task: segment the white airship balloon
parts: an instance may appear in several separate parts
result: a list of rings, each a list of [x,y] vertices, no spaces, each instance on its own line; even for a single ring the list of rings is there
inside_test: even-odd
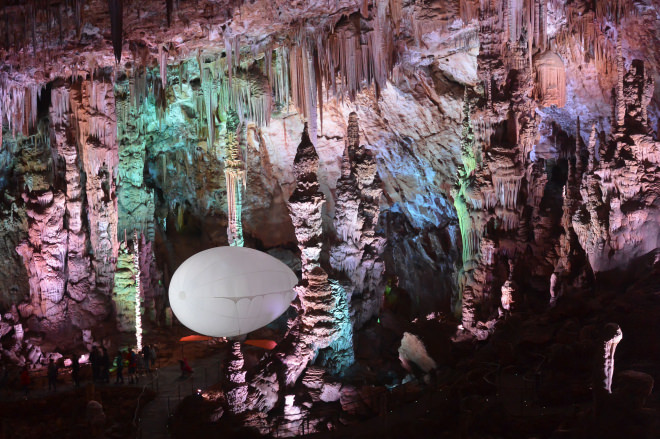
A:
[[[176,271],[170,282],[169,291],[169,299],[172,310],[181,323],[190,329],[202,334],[215,337],[230,337],[248,333],[266,325],[274,320],[286,310],[296,295],[293,287],[298,283],[298,279],[291,269],[280,261],[266,253],[248,248],[227,246],[213,248],[196,254],[185,261]]]

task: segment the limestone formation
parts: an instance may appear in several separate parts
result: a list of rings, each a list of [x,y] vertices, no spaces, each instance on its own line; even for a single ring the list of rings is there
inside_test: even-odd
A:
[[[295,156],[294,165],[294,170],[296,181],[296,187],[287,204],[295,230],[296,236],[301,253],[303,278],[315,267],[319,265],[322,242],[322,208],[325,202],[325,197],[319,190],[319,184],[317,176],[319,159],[318,155],[309,137],[306,127]]]
[[[622,332],[618,325],[611,323],[609,323],[604,330],[602,349],[602,363],[604,380],[602,381],[601,385],[608,393],[612,393],[612,381],[614,374],[614,357],[617,346],[622,339]]]
[[[165,296],[174,270],[190,255],[214,246],[245,245],[277,255],[302,276],[293,308],[266,330],[278,344],[253,363],[234,345],[228,369],[230,385],[209,400],[219,429],[230,418],[266,435],[283,436],[326,430],[389,409],[406,374],[394,350],[402,336],[401,355],[413,371],[441,363],[454,390],[438,403],[437,420],[422,415],[416,429],[438,422],[466,437],[497,436],[498,422],[468,422],[495,413],[491,400],[470,394],[494,377],[489,364],[513,365],[540,379],[522,409],[578,402],[582,408],[588,388],[584,360],[598,339],[595,423],[578,413],[561,421],[566,434],[605,437],[590,426],[607,429],[609,418],[634,419],[636,431],[615,436],[658,437],[642,406],[651,384],[647,376],[624,375],[622,394],[612,382],[613,355],[618,338],[615,330],[602,341],[595,328],[616,318],[637,341],[626,348],[626,363],[653,364],[655,335],[645,328],[652,324],[658,278],[650,262],[660,246],[660,143],[657,139],[659,97],[654,82],[660,63],[657,1],[434,1],[218,0],[129,2],[12,0],[0,10],[0,240],[0,362],[33,365],[99,344],[114,348],[141,333],[167,337],[174,323]],[[409,321],[433,312],[447,313],[431,338],[407,332]],[[546,432],[520,431],[529,436],[550,435],[550,421]],[[441,359],[430,355],[447,342]],[[511,378],[503,367],[499,386]]]
[[[437,367],[435,360],[430,357],[424,344],[419,337],[411,333],[405,332],[401,341],[401,344],[398,350],[399,354],[399,358],[403,365],[408,371],[413,372],[412,363],[422,371],[428,373]]]
[[[512,260],[509,260],[509,276],[501,288],[501,305],[503,310],[507,312],[512,311],[512,306],[515,302],[515,295],[517,294],[517,290],[516,285],[513,279],[513,274],[514,264]]]
[[[248,389],[246,381],[246,372],[244,368],[244,361],[242,352],[240,342],[233,342],[231,351],[227,361],[226,371],[228,386],[226,392],[226,399],[230,412],[237,414],[245,411],[246,407],[245,405],[248,393]]]
[[[351,282],[352,290],[347,294],[356,326],[360,326],[375,314],[381,305],[382,297],[384,264],[380,257],[385,243],[384,239],[376,233],[380,210],[381,182],[377,172],[377,166],[371,152],[364,146],[360,145],[358,120],[356,113],[350,113],[348,122],[346,146],[342,159],[341,177],[337,183],[334,224],[339,242],[332,249],[330,255],[330,264],[337,270],[347,274]]]
[[[651,136],[645,114],[642,110],[648,103],[648,91],[654,82],[645,71],[643,62],[635,60],[629,72],[624,75],[621,66],[617,80],[615,109],[617,120],[609,139],[601,144],[599,162],[590,161],[581,183],[580,192],[583,202],[571,219],[580,245],[588,256],[591,265],[595,271],[622,266],[629,258],[643,254],[658,246],[658,202],[660,193],[657,183],[658,175],[655,171],[660,161],[660,143]],[[588,147],[590,158],[595,147],[595,136],[591,136]]]
[[[135,328],[135,311],[134,307],[136,290],[135,285],[136,276],[132,253],[130,254],[127,242],[121,242],[116,267],[116,273],[114,279],[114,283],[113,300],[115,304],[117,319],[117,324],[120,331],[127,332],[132,332]]]
[[[536,76],[535,80],[534,95],[538,101],[540,106],[545,107],[553,105],[559,107],[563,107],[566,103],[566,82],[564,62],[555,52],[547,51],[534,56],[534,65]]]

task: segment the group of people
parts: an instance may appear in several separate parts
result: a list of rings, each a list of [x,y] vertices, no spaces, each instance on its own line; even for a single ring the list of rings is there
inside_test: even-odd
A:
[[[51,358],[50,357],[47,369],[48,391],[57,391],[57,381],[59,366],[55,359]],[[20,372],[19,379],[21,387],[24,393],[25,398],[27,399],[32,382],[32,379],[30,375],[28,365],[24,365]],[[79,386],[79,377],[80,365],[77,357],[73,357],[71,366],[72,370],[72,379],[77,388]]]
[[[90,353],[90,361],[92,368],[92,374],[95,382],[99,381],[109,383],[110,381],[110,365],[114,365],[116,372],[115,384],[124,384],[124,368],[127,367],[129,384],[137,384],[139,375],[145,372],[151,374],[157,357],[157,353],[154,345],[150,344],[143,347],[141,351],[136,352],[131,348],[125,351],[119,350],[111,362],[105,347],[103,347],[101,353],[95,346]]]
[[[145,372],[151,375],[157,356],[157,352],[154,344],[144,346],[142,350],[137,352],[130,348],[125,351],[119,350],[116,355],[111,359],[106,347],[93,346],[90,352],[89,359],[91,365],[93,382],[110,384],[110,373],[113,365],[116,371],[115,384],[124,384],[123,369],[127,367],[129,384],[137,384],[139,375]],[[57,380],[59,372],[59,364],[51,357],[47,367],[48,391],[57,391]],[[26,364],[21,370],[19,381],[27,399],[32,382],[29,369]],[[71,377],[75,387],[80,387],[80,365],[78,355],[73,355],[71,359]]]

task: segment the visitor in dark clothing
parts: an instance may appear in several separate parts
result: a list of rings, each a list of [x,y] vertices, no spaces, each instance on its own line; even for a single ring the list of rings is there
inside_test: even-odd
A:
[[[129,360],[128,358],[129,364],[128,366],[129,384],[136,384],[137,382],[137,378],[136,374],[137,368],[137,355],[132,351],[134,350],[130,349],[128,354]]]
[[[150,360],[154,368],[158,367],[156,366],[157,354],[155,346],[152,343],[150,346],[149,344],[150,356]]]
[[[79,360],[77,355],[74,355],[72,359],[71,370],[72,368],[72,379],[76,388],[80,387],[80,383],[79,378],[80,367]]]
[[[145,345],[142,350],[142,354],[144,363],[144,366],[148,373],[152,372],[151,371],[150,360],[151,362],[151,353],[148,345]]]
[[[100,374],[100,360],[98,350],[96,346],[93,346],[90,352],[89,360],[91,364],[93,380],[94,382],[98,381]]]
[[[57,366],[53,359],[51,358],[49,362],[47,373],[48,381],[48,386],[49,392],[51,389],[56,392],[56,386],[58,370]]]
[[[107,350],[104,346],[102,349],[103,353],[101,359],[101,378],[103,382],[108,383],[110,382],[110,360],[109,355]]]
[[[116,370],[117,372],[115,384],[123,384],[124,382],[123,376],[124,358],[121,351],[118,351],[117,355],[115,359]]]
[[[181,360],[179,360],[181,372],[181,378],[183,378],[187,376],[192,374],[193,372],[192,368],[189,365],[186,358],[185,357]]]

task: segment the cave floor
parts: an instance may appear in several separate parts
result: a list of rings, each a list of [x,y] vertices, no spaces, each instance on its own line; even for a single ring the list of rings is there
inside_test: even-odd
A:
[[[143,437],[153,439],[169,438],[168,425],[168,418],[182,399],[192,394],[196,393],[197,389],[204,389],[209,385],[220,381],[226,351],[222,350],[210,356],[189,359],[189,363],[193,370],[193,375],[182,378],[179,366],[175,363],[159,368],[153,379],[157,382],[150,385],[156,386],[157,394],[155,398],[144,407],[140,417],[138,437]]]

